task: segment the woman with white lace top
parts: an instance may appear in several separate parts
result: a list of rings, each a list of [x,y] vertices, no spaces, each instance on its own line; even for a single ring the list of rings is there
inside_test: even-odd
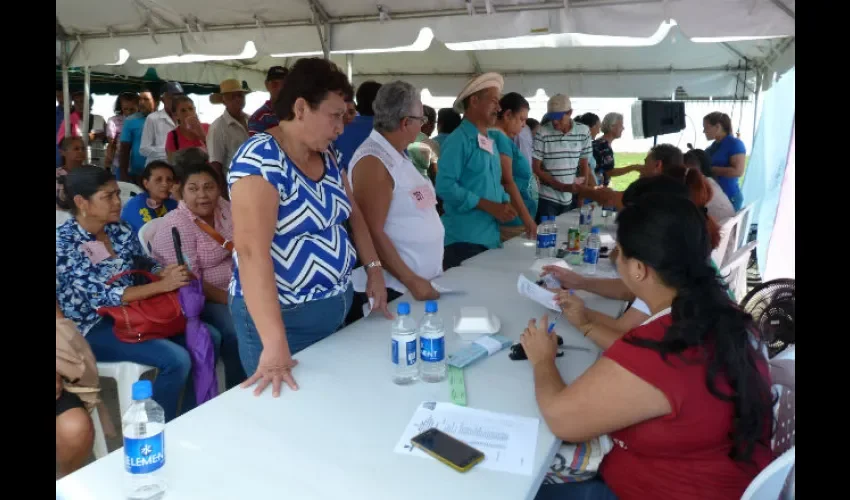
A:
[[[349,163],[348,175],[355,201],[362,211],[383,267],[388,302],[409,291],[416,300],[431,300],[439,297],[430,280],[442,273],[444,229],[436,209],[436,196],[433,185],[420,174],[406,153],[407,146],[416,139],[424,119],[423,109],[418,90],[406,82],[397,81],[381,86],[372,105],[375,112],[373,131],[353,155]],[[365,294],[366,276],[362,267],[355,270],[352,277],[356,296],[347,321],[353,321],[362,316],[362,307],[366,300]]]

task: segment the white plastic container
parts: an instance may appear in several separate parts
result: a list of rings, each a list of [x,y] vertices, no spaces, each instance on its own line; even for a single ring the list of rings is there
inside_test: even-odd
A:
[[[486,307],[470,306],[470,307],[461,307],[459,316],[455,317],[454,322],[454,332],[460,336],[462,340],[469,341],[473,341],[484,335],[490,335],[498,332],[501,326],[500,321],[495,315],[490,314]]]

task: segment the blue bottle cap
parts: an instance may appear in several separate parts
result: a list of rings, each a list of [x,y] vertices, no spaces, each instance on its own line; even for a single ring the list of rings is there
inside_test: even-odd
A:
[[[151,381],[147,380],[141,380],[136,382],[132,386],[132,400],[138,401],[151,398],[152,396],[152,385]]]
[[[409,315],[410,313],[410,304],[406,302],[400,302],[397,307],[397,313],[400,315]]]
[[[425,312],[428,313],[436,313],[438,310],[438,306],[436,301],[427,301],[425,305]]]
[[[591,234],[599,234],[600,232],[600,227],[596,226],[598,227],[592,227],[591,232]]]

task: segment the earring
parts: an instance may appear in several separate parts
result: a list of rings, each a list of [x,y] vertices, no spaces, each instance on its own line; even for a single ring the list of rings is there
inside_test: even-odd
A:
[[[87,217],[87,213],[84,211],[82,211],[82,217],[85,218]]]
[[[635,279],[640,279],[640,275],[635,275]]]

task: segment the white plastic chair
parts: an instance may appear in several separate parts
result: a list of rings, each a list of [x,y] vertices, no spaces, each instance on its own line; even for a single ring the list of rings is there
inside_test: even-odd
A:
[[[117,181],[120,191],[120,197],[123,205],[132,198],[144,190],[140,187],[131,183],[121,181]]]
[[[96,406],[91,413],[91,418],[93,422],[94,432],[95,433],[93,447],[93,453],[96,459],[100,459],[108,454],[108,449],[105,438],[105,435],[102,423],[100,419],[99,410]]]
[[[720,274],[733,293],[737,301],[741,301],[747,295],[747,270],[752,250],[756,247],[757,242],[753,241],[740,249],[729,257],[726,264],[720,270]]]
[[[56,226],[57,228],[66,221],[73,217],[72,216],[69,212],[61,210],[56,210]]]
[[[129,362],[97,362],[98,376],[115,379],[117,383],[119,407],[120,414],[123,415],[132,403],[132,386],[143,374],[156,368],[150,366]]]
[[[153,255],[150,247],[150,242],[152,242],[158,228],[162,223],[164,219],[158,217],[147,222],[138,230],[138,235],[143,251],[149,258]]]
[[[739,211],[736,215],[739,219],[737,235],[737,240],[735,250],[737,250],[747,244],[747,239],[750,232],[752,213],[754,207],[754,203],[750,203]]]
[[[795,443],[795,360],[786,358],[782,359],[773,358],[769,363],[772,382],[774,386],[780,386],[773,392],[779,396],[775,413],[776,422],[772,446],[774,457],[794,447]]]
[[[753,203],[743,208],[721,226],[720,231],[721,239],[719,245],[712,253],[712,258],[718,267],[723,267],[729,262],[730,256],[736,253],[745,244],[749,228],[750,217],[753,207]]]
[[[789,450],[769,464],[750,484],[741,498],[741,500],[777,500],[785,485],[785,481],[795,463],[795,448],[791,447]]]

